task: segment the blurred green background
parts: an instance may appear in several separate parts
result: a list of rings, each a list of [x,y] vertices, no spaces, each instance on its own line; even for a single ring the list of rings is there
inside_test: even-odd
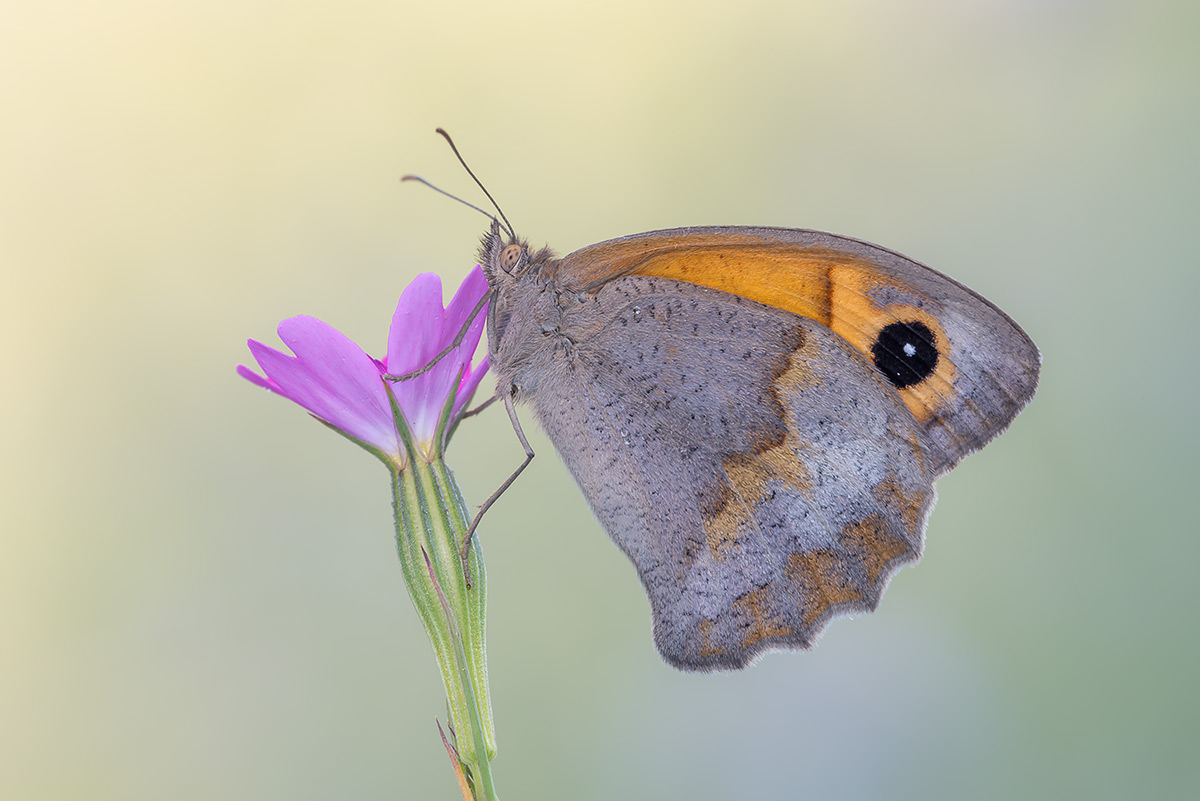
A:
[[[0,11],[0,365],[0,493],[0,797],[8,799],[373,799],[458,797],[432,719],[444,715],[438,675],[394,559],[387,474],[372,458],[234,375],[249,336],[275,343],[274,324],[298,312],[320,316],[379,353],[398,293],[417,272],[435,270],[455,284],[472,265],[483,218],[398,177],[414,171],[475,201],[480,197],[432,129],[445,125],[523,234],[564,252],[622,234],[688,224],[752,224],[821,228],[875,241],[939,268],[987,295],[1026,327],[1046,354],[1040,394],[1010,432],[941,482],[923,562],[900,572],[875,615],[835,622],[813,652],[771,655],[741,674],[683,675],[661,664],[650,639],[647,604],[632,570],[596,523],[546,440],[533,439],[541,457],[491,514],[482,533],[489,563],[491,672],[500,750],[495,773],[504,798],[1185,798],[1200,794],[1195,492],[1198,273],[1194,233],[1200,201],[1200,7],[1193,3],[1039,0],[663,3],[262,2],[7,2]],[[519,462],[520,450],[498,408],[461,428],[449,459],[476,504]]]

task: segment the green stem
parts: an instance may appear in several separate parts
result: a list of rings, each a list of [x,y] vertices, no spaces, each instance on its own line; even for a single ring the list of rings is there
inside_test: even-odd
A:
[[[465,648],[448,601],[442,591],[428,556],[423,551],[430,579],[438,595],[451,636],[455,651],[460,679],[468,692],[468,712],[471,720],[476,754],[484,753],[485,747],[482,737],[483,728],[478,706],[474,701],[475,697]],[[496,795],[490,772],[489,760],[485,759],[479,762],[472,774],[478,777],[484,791],[483,799],[495,799]]]
[[[448,469],[440,459],[427,462],[412,451],[404,469],[393,466],[392,475],[398,551],[406,584],[435,651],[442,674],[460,758],[470,770],[479,798],[493,801],[496,797],[489,764],[496,750],[487,679],[484,618],[486,598],[486,579],[481,550],[474,543],[468,557],[474,585],[468,589],[462,570],[458,546],[467,528],[467,511],[461,495]]]
[[[377,452],[391,470],[398,554],[409,593],[428,634],[441,670],[459,759],[469,774],[477,801],[497,801],[489,765],[496,752],[485,652],[486,573],[478,537],[473,540],[467,559],[473,586],[468,586],[459,551],[470,519],[463,497],[442,458],[457,392],[448,393],[432,443],[417,443],[390,386],[386,385],[398,433],[406,451],[398,460]]]

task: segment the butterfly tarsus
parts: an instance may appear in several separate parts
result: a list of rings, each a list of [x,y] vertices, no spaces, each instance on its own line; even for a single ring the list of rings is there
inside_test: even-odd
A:
[[[459,419],[462,420],[476,415],[487,409],[502,396],[497,392],[489,398],[481,403],[473,409],[467,411],[462,414]]]
[[[468,587],[472,586],[468,558],[469,548],[482,517],[499,498],[516,480],[533,459],[535,454],[528,442],[517,416],[513,402],[514,393],[511,388],[504,396],[504,404],[517,437],[525,452],[525,459],[516,469],[492,494],[481,506],[468,528],[460,550],[460,556],[465,579]]]

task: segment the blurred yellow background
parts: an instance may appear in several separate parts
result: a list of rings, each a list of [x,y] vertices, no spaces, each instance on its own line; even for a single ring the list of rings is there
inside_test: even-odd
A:
[[[433,129],[445,125],[522,234],[564,252],[618,235],[687,224],[750,224],[821,228],[875,241],[947,272],[994,300],[1026,328],[1046,354],[1041,392],[1010,432],[940,483],[923,562],[900,572],[875,615],[835,622],[813,652],[771,655],[737,675],[681,675],[662,665],[651,643],[647,605],[633,571],[595,522],[545,438],[531,470],[493,510],[482,532],[489,563],[491,674],[500,751],[494,773],[504,798],[859,799],[1180,798],[1200,795],[1196,499],[1198,275],[1194,227],[1200,207],[1200,6],[1186,3],[1031,0],[568,4],[560,2],[76,2],[6,3],[0,11],[0,365],[0,528],[0,797],[7,799],[454,799],[457,793],[432,720],[445,714],[435,664],[404,590],[393,548],[387,475],[371,457],[234,375],[249,336],[275,344],[274,324],[298,312],[321,316],[378,354],[400,289],[419,271],[437,270],[455,285],[471,266],[484,218],[398,177],[412,171],[478,202],[480,197]],[[475,504],[517,464],[521,452],[498,408],[460,428],[449,458]]]

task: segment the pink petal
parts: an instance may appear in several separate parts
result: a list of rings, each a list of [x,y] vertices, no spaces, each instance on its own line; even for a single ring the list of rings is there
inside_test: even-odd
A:
[[[248,342],[252,353],[267,377],[275,386],[271,387],[338,429],[388,453],[399,453],[400,448],[386,391],[377,364],[342,333],[314,317],[300,316],[283,321],[278,328],[279,337],[296,355],[290,356],[254,341]]]
[[[237,366],[237,373],[244,378],[261,387],[280,394],[278,386],[268,379],[261,376],[243,365]],[[247,342],[252,346],[257,343],[252,339]]]
[[[478,366],[472,370],[470,366],[470,357],[475,351],[481,338],[486,320],[485,309],[476,317],[464,338],[462,345],[456,353],[463,365],[463,370],[453,412],[454,417],[460,414],[487,371],[489,364],[486,354]]]
[[[399,374],[411,371],[425,364],[447,344],[442,341],[440,328],[443,314],[441,278],[432,272],[418,275],[405,289],[398,303],[389,332],[386,362],[393,373]]]
[[[442,310],[441,281],[435,274],[423,274],[406,288],[398,304],[389,333],[387,369],[394,374],[409,372],[425,365],[453,341],[470,313],[488,288],[482,270],[476,267],[460,287],[447,310]],[[476,317],[461,346],[419,377],[391,385],[398,403],[416,438],[421,441],[431,441],[447,397],[460,382],[471,356],[476,348],[486,320],[482,312]],[[461,404],[456,403],[456,410],[461,410]]]
[[[461,360],[455,351],[440,361],[426,373],[413,379],[392,384],[398,403],[418,440],[424,442],[432,441],[443,407],[452,388],[458,383],[462,368]]]
[[[481,382],[489,367],[489,361],[486,355],[478,366],[464,377],[460,385],[452,416],[456,417],[461,414],[464,408],[470,401],[473,394]]]
[[[443,334],[451,341],[466,321],[470,313],[482,297],[487,293],[489,288],[485,276],[480,266],[476,266],[468,275],[458,289],[446,310],[443,321]],[[476,319],[486,316],[485,310],[481,310],[480,314]]]

